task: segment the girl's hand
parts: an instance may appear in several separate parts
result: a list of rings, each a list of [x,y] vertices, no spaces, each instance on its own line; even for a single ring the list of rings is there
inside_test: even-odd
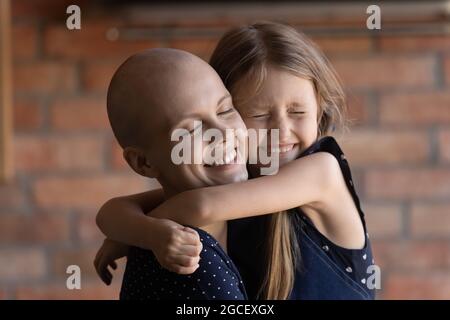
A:
[[[109,265],[114,271],[117,267],[116,260],[127,256],[128,252],[129,246],[106,238],[97,253],[94,261],[94,265],[98,275],[106,285],[110,285],[113,277],[111,272],[108,268]]]
[[[153,241],[152,250],[160,265],[170,271],[180,274],[192,274],[199,266],[199,262],[202,245],[198,233],[193,229],[186,227],[167,219],[154,219],[154,230],[152,234]]]

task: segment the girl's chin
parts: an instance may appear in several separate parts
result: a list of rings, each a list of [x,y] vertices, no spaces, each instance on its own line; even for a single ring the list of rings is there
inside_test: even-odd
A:
[[[280,153],[278,159],[278,163],[279,167],[281,167],[286,164],[298,158],[298,157],[301,153],[301,151],[297,143],[292,150],[289,151],[284,153]],[[262,164],[258,162],[258,163],[254,164],[250,164],[248,165],[250,169],[254,171],[254,170],[267,167],[270,167],[270,164]]]

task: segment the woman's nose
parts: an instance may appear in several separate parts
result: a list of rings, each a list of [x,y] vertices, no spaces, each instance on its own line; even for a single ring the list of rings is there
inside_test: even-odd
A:
[[[229,140],[232,140],[227,143],[233,143],[235,136],[235,132],[237,128],[234,127],[229,123],[221,121],[214,121],[209,124],[209,128],[214,129],[215,129],[215,134],[218,134],[219,136],[214,138],[216,142],[220,141],[225,142]]]

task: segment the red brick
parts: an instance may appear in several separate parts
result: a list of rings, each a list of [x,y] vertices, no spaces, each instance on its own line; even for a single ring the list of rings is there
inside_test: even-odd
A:
[[[121,65],[122,61],[104,62],[96,61],[98,62],[88,63],[83,67],[82,78],[82,84],[84,89],[88,91],[95,91],[102,92],[106,95],[107,90],[110,82],[114,73],[118,68]]]
[[[96,243],[101,244],[105,237],[99,229],[96,224],[96,210],[89,210],[87,211],[78,213],[76,219],[76,232],[78,240],[82,243]]]
[[[380,38],[379,43],[379,49],[386,51],[402,51],[409,53],[415,51],[422,51],[426,52],[435,51],[446,51],[450,50],[450,39],[448,36],[440,35],[428,35],[426,36],[385,36]]]
[[[439,137],[438,135],[439,143],[439,153],[441,161],[446,162],[450,162],[450,129],[446,129],[439,132]]]
[[[415,93],[401,94],[395,94],[383,96],[380,103],[380,120],[382,124],[422,125],[439,124],[450,124],[450,91],[448,92]]]
[[[13,58],[16,60],[25,59],[29,59],[35,57],[37,52],[37,29],[36,25],[30,24],[13,24],[12,33],[12,46]]]
[[[91,281],[87,282],[82,279],[80,291],[76,289],[72,290],[67,289],[65,278],[56,283],[50,283],[37,285],[23,286],[18,286],[15,292],[15,298],[21,300],[116,300],[119,298],[120,286],[121,283],[114,274],[113,284],[111,286],[107,286],[100,281]]]
[[[445,204],[417,204],[412,206],[411,213],[411,231],[413,236],[445,237],[450,236],[450,203]]]
[[[424,163],[428,157],[430,144],[427,138],[426,132],[414,130],[394,131],[366,130],[363,129],[359,130],[354,129],[343,141],[343,148],[352,166],[366,166],[384,164],[382,165],[393,164],[415,164]]]
[[[110,129],[107,114],[106,103],[106,99],[82,98],[78,98],[76,99],[58,99],[50,106],[50,118],[51,124],[54,128],[62,130],[72,130],[70,131],[89,129]]]
[[[369,199],[413,199],[417,200],[422,199],[449,199],[450,195],[450,170],[440,169],[382,169],[377,170],[370,170],[366,173],[365,182],[366,193]]]
[[[449,87],[450,83],[450,56],[447,56],[444,61],[444,68],[446,83]]]
[[[113,20],[106,20],[95,22],[84,19],[81,30],[73,31],[68,31],[65,25],[61,24],[50,26],[44,31],[44,46],[46,54],[53,58],[61,58],[59,57],[78,59],[91,59],[96,58],[103,59],[108,58],[125,59],[130,55],[145,49],[156,47],[161,47],[162,43],[157,39],[139,40],[124,40],[110,41],[105,37],[109,29],[119,27],[118,22]]]
[[[41,127],[43,122],[43,117],[40,106],[38,102],[34,100],[30,100],[16,99],[13,109],[14,129],[18,131],[25,130],[30,130],[37,129]]]
[[[111,151],[112,157],[111,161],[112,165],[113,168],[118,170],[131,169],[124,158],[123,157],[123,150],[115,139],[114,139],[111,145]]]
[[[165,16],[163,12],[160,17],[155,17],[155,19],[148,19],[152,16],[146,16],[143,14],[137,22],[154,27],[167,26],[176,30],[177,29],[200,28],[204,28],[206,29],[211,28],[214,30],[223,31],[223,33],[232,26],[238,25],[246,23],[246,19],[238,16],[221,15],[213,14],[213,16],[210,11],[197,14],[187,14],[178,16],[177,19],[171,19],[170,24],[167,23],[167,16]]]
[[[450,244],[446,241],[436,241],[436,240],[416,242],[409,239],[408,240],[388,241],[373,241],[373,250],[376,264],[380,267],[383,276],[383,270],[396,271],[402,271],[406,272],[426,270],[430,272],[434,271],[443,270],[450,268]]]
[[[346,36],[339,37],[323,36],[312,37],[312,39],[319,47],[322,50],[327,54],[334,54],[338,53],[340,54],[347,53],[351,54],[358,53],[369,53],[372,49],[372,43],[370,38],[363,36],[356,37]]]
[[[20,188],[21,187],[13,182],[6,184],[0,184],[0,208],[19,208],[24,206],[26,200],[24,195],[24,191]]]
[[[347,104],[348,108],[347,113],[347,118],[349,121],[351,126],[357,126],[367,124],[370,120],[369,108],[368,101],[368,97],[362,94],[348,93],[347,96]]]
[[[76,75],[74,66],[68,63],[39,61],[40,62],[22,62],[15,65],[13,69],[14,79],[14,87],[17,92],[36,93],[51,93],[70,92],[75,90],[76,84]]]
[[[68,266],[72,265],[76,265],[80,267],[81,274],[82,278],[93,278],[97,276],[94,266],[94,259],[97,251],[100,246],[101,242],[99,242],[98,245],[74,249],[64,249],[58,250],[54,252],[51,259],[52,271],[52,275],[55,277],[67,277],[66,271]]]
[[[11,2],[12,13],[13,17],[22,18],[32,19],[37,17],[54,18],[61,18],[61,14],[65,14],[66,9],[69,5],[74,3],[74,1],[66,0],[55,1],[49,0],[30,1],[26,0],[16,0]],[[75,3],[80,6],[83,7],[87,0],[77,0]]]
[[[386,88],[391,89],[397,87],[414,87],[423,86],[430,87],[434,82],[434,70],[436,62],[431,56],[414,57],[402,56],[389,57],[385,56],[375,56],[373,57],[333,58],[332,62],[341,78],[343,79],[344,85],[357,88]]]
[[[168,41],[168,47],[178,49],[185,50],[200,57],[206,61],[208,61],[216,45],[217,45],[218,39],[212,38],[177,38]]]
[[[94,261],[95,257],[103,242],[104,238],[90,246],[84,246],[80,248],[59,250],[54,252],[51,259],[52,263],[53,273],[54,277],[62,277],[66,278],[67,276],[66,270],[69,265],[76,265],[80,267],[81,275],[85,281],[94,282],[100,280],[95,270]],[[121,283],[126,264],[126,257],[116,260],[117,265],[117,269],[113,272],[115,283]]]
[[[7,300],[8,298],[7,290],[4,288],[0,288],[0,300]]]
[[[87,208],[97,210],[107,200],[116,196],[140,192],[151,189],[149,186],[153,180],[135,175],[99,175],[67,177],[44,177],[36,180],[33,186],[33,192],[37,205],[44,207],[61,207],[68,208],[72,207]]]
[[[402,228],[402,210],[401,206],[397,205],[366,204],[362,206],[365,213],[367,228],[368,228],[369,236],[376,239],[386,237],[397,237],[401,234]]]
[[[0,281],[11,281],[31,279],[40,279],[46,275],[46,260],[44,252],[38,249],[0,249]]]
[[[59,214],[38,213],[30,215],[8,214],[0,214],[0,242],[5,245],[12,244],[28,244],[32,245],[39,244],[45,244],[55,242],[62,242],[68,240],[69,236],[69,222],[66,216]]]
[[[38,171],[79,170],[100,170],[103,165],[103,146],[101,137],[82,137],[30,136],[20,136],[15,138],[15,162],[17,170],[32,171]]]
[[[383,292],[383,299],[424,299],[429,300],[446,299],[446,300],[450,299],[450,273],[442,272],[429,273],[429,272],[413,274],[402,273],[398,272],[399,273],[389,273],[389,274],[385,282],[385,286]]]

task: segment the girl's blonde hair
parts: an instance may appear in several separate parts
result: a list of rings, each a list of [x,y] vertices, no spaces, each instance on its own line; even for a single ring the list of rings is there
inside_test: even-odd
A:
[[[319,48],[303,34],[286,25],[269,22],[261,22],[232,29],[221,38],[210,59],[210,64],[217,72],[230,92],[235,92],[238,82],[242,80],[252,80],[255,85],[255,94],[259,89],[266,76],[267,66],[274,66],[295,75],[312,81],[318,102],[318,137],[327,135],[336,130],[345,129],[345,113],[346,107],[345,96],[336,73],[327,59]],[[295,276],[295,271],[300,261],[300,255],[293,220],[295,216],[284,211],[271,216],[269,224],[269,236],[266,243],[268,263],[264,280],[259,293],[260,297],[264,299],[287,299],[293,287]]]

